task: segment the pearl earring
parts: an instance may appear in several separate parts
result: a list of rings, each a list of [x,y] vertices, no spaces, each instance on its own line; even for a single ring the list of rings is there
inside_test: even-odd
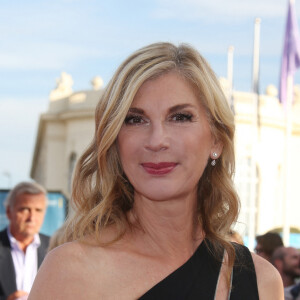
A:
[[[214,158],[211,162],[211,166],[215,166],[216,165],[216,161]],[[218,157],[218,154],[215,152],[213,152],[212,155],[215,159],[216,158]]]

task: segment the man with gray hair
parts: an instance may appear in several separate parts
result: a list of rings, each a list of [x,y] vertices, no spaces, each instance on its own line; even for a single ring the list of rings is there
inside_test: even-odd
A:
[[[47,202],[46,191],[42,186],[34,182],[21,182],[10,191],[5,201],[6,213],[9,220],[9,226],[0,232],[0,300],[5,300],[26,299],[29,293],[39,267],[46,254],[49,241],[49,237],[38,233],[41,227],[45,216]]]

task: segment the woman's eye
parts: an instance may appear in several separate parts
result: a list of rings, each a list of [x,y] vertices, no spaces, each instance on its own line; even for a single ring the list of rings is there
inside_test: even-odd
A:
[[[192,116],[191,114],[183,113],[177,113],[171,116],[172,121],[181,122],[190,121],[192,120]]]
[[[142,116],[136,115],[130,115],[126,117],[125,120],[125,124],[131,125],[140,124],[144,123]]]

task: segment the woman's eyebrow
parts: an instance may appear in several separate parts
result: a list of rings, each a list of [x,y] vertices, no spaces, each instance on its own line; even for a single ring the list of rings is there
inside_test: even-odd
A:
[[[174,106],[173,106],[169,108],[169,113],[172,113],[177,111],[180,110],[188,108],[195,108],[195,106],[191,104],[179,104]],[[145,113],[143,109],[135,107],[131,107],[128,112],[130,113],[134,113],[143,114]]]
[[[131,109],[130,107],[128,112],[133,113],[144,114],[144,110],[139,108],[132,107]]]
[[[195,108],[195,106],[190,104],[178,104],[180,105],[176,105],[172,107],[169,109],[170,113],[176,112],[176,111],[188,108]]]

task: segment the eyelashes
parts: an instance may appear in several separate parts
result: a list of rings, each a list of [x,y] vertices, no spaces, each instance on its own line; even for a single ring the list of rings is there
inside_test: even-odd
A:
[[[141,115],[137,115],[131,114],[127,116],[126,117],[124,123],[127,125],[136,125],[145,123],[142,116]]]
[[[140,125],[149,123],[149,119],[147,118],[143,115],[138,114],[134,114],[130,113],[130,114],[126,116],[124,123],[127,125]],[[189,122],[191,122],[193,119],[193,115],[190,113],[183,113],[179,112],[171,115],[166,119],[170,122],[180,123]]]
[[[188,113],[175,113],[175,114],[171,116],[171,118],[173,121],[180,122],[192,121],[192,119],[193,115]]]

